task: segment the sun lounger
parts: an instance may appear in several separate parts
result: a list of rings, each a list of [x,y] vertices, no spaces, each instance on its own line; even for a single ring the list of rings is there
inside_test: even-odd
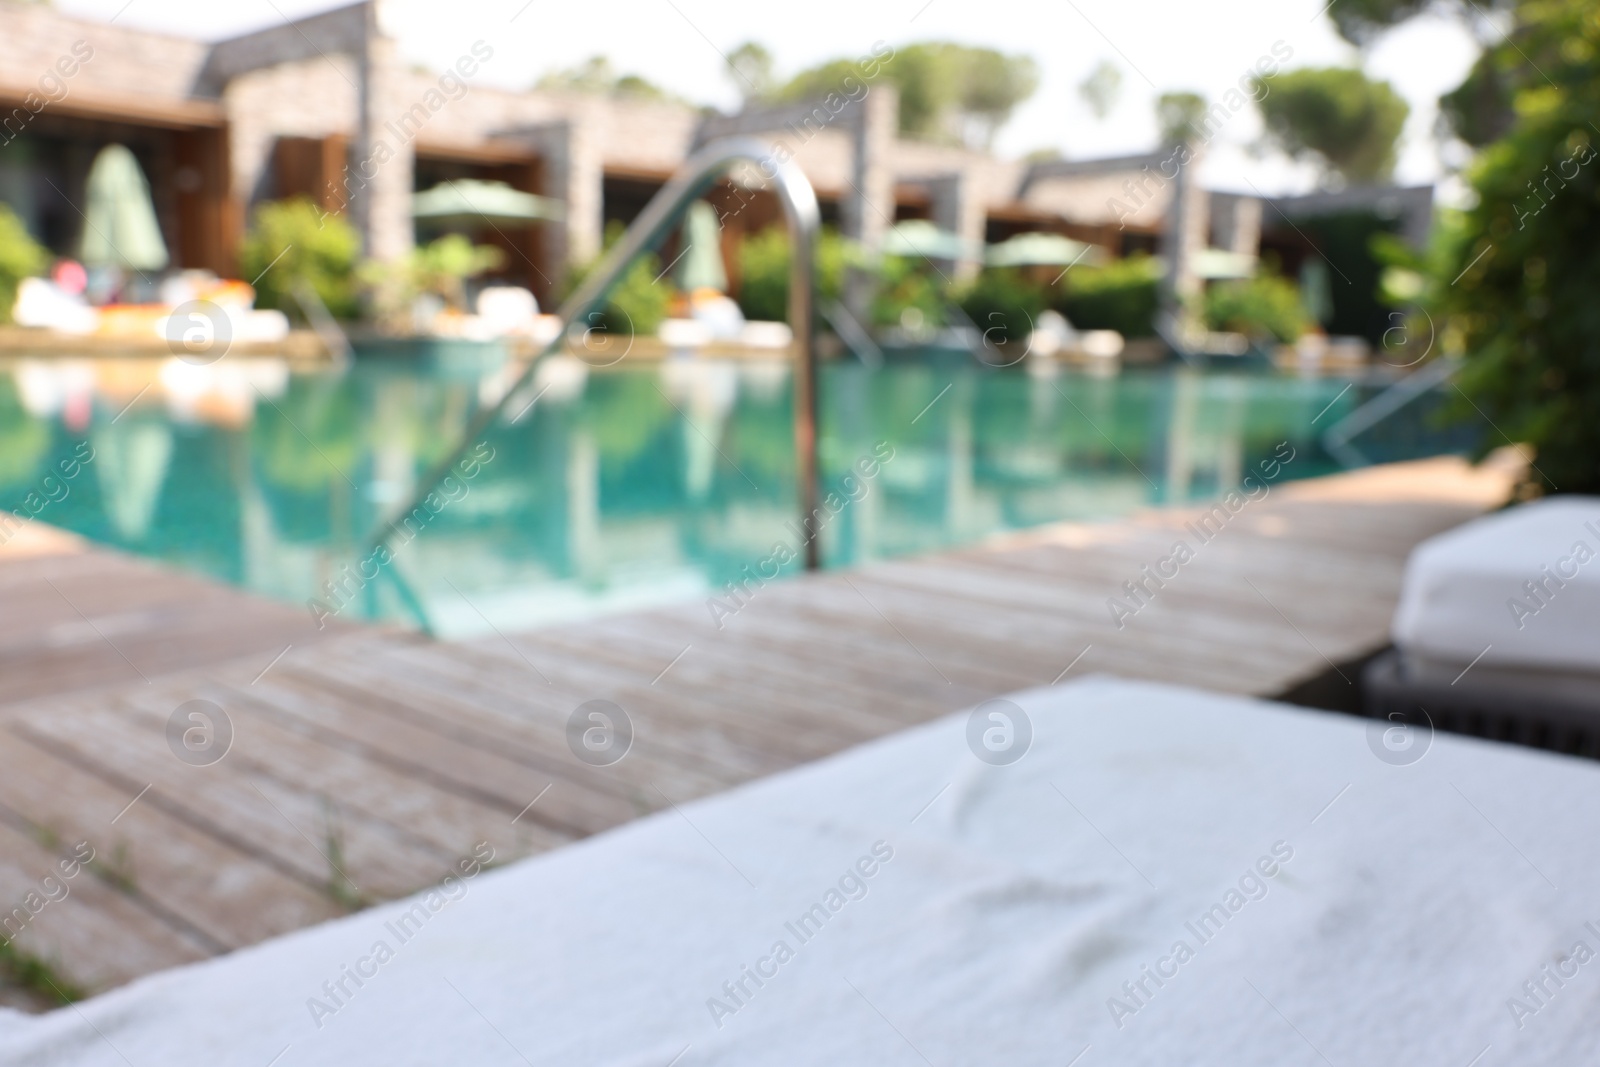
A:
[[[1436,725],[1564,749],[1600,752],[1600,498],[1556,497],[1513,508],[1469,523],[1424,542],[1412,552],[1393,626],[1394,650],[1371,663],[1364,678],[1370,715],[1428,715]]]
[[[13,1067],[306,1067],[464,1064],[611,1067],[832,1064],[1168,1064],[1463,1063],[1568,1064],[1592,1062],[1600,972],[1592,814],[1600,804],[1600,766],[1562,756],[1421,731],[1396,738],[1388,724],[1169,687],[1091,678],[1021,694],[699,802],[681,804],[581,843],[495,871],[462,866],[445,888],[134,984],[40,1018],[0,1013],[0,1061]]]

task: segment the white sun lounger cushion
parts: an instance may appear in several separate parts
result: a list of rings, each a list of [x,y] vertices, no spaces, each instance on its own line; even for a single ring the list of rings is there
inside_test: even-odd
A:
[[[1559,495],[1486,516],[1425,541],[1412,551],[1392,629],[1393,642],[1406,654],[1432,661],[1464,666],[1476,660],[1485,668],[1539,669],[1600,674],[1600,498]]]
[[[0,1063],[15,1067],[266,1067],[451,1064],[612,1067],[939,1064],[1170,1064],[1469,1063],[1491,1044],[1495,1063],[1590,1064],[1600,1003],[1600,856],[1593,847],[1593,812],[1600,809],[1600,765],[1461,737],[1385,736],[1388,724],[1168,687],[1091,678],[1013,696],[1032,721],[1032,749],[1008,767],[979,762],[990,720],[954,716],[472,879],[436,909],[416,897],[161,975],[36,1019],[0,1011]]]

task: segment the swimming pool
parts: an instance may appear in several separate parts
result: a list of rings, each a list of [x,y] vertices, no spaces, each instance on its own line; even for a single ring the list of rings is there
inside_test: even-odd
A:
[[[788,367],[774,360],[677,360],[599,371],[565,357],[546,361],[515,421],[496,428],[389,546],[383,560],[371,559],[365,537],[417,491],[420,477],[451,450],[475,412],[499,399],[511,383],[504,367],[439,369],[363,360],[347,370],[301,372],[278,360],[232,360],[201,368],[178,361],[22,362],[0,366],[0,505],[115,546],[334,616],[401,621],[447,635],[538,626],[582,616],[684,599],[724,597],[730,584],[797,571],[803,536],[796,505]],[[1177,369],[1043,376],[931,361],[869,369],[850,363],[824,367],[821,396],[821,466],[831,505],[815,522],[827,567],[922,552],[1059,519],[1107,519],[1147,506],[1222,494],[1287,443],[1294,454],[1279,478],[1302,478],[1335,469],[1316,436],[1374,388],[1348,379]],[[1383,458],[1444,452],[1448,441],[1414,432]]]

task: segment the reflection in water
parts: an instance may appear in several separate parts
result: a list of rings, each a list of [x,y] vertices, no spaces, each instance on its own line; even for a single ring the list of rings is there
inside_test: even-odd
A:
[[[538,625],[586,614],[720,593],[781,543],[794,546],[795,499],[788,369],[780,362],[675,360],[593,371],[577,359],[550,359],[488,439],[494,458],[344,611],[421,623],[446,633]],[[361,361],[348,371],[294,372],[277,360],[232,361],[199,367],[175,361],[24,362],[0,370],[0,506],[17,508],[37,479],[87,437],[95,447],[95,478],[80,478],[48,518],[88,536],[302,604],[324,592],[360,556],[364,537],[419,487],[418,480],[449,451],[474,414],[514,384],[508,373]],[[1115,517],[1140,506],[1206,497],[1236,484],[1242,470],[1288,438],[1300,453],[1292,477],[1330,469],[1314,448],[1313,418],[1345,387],[1343,381],[1181,370],[1091,378],[929,363],[868,369],[842,363],[824,368],[822,413],[824,491],[841,490],[851,467],[885,441],[895,452],[859,498],[830,520],[822,537],[824,559],[832,566],[934,549],[1045,521]],[[1323,426],[1363,399],[1359,387],[1343,396]]]
[[[160,422],[126,420],[94,427],[90,435],[96,459],[95,468],[104,502],[103,509],[120,542],[136,543],[146,539],[167,475],[173,449],[173,434],[170,427]]]

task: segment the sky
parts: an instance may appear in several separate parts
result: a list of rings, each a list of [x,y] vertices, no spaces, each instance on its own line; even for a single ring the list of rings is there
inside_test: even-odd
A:
[[[1191,90],[1216,100],[1274,46],[1293,51],[1285,67],[1363,64],[1369,74],[1390,80],[1411,106],[1395,178],[1405,184],[1437,181],[1447,176],[1434,133],[1437,96],[1460,83],[1477,52],[1467,32],[1444,17],[1422,17],[1384,36],[1363,55],[1339,38],[1323,10],[1327,0],[829,0],[800,5],[728,0],[450,0],[390,0],[394,31],[408,60],[442,69],[480,39],[496,49],[480,78],[510,88],[527,88],[542,74],[604,53],[618,70],[638,74],[690,100],[732,109],[739,97],[724,71],[723,56],[746,40],[760,41],[775,55],[781,76],[834,57],[864,54],[879,40],[896,47],[921,40],[947,40],[1032,56],[1041,71],[1040,88],[1002,131],[995,149],[1010,157],[1046,147],[1078,159],[1146,151],[1157,141],[1153,102],[1162,91]],[[230,36],[343,4],[321,0],[57,0],[58,8],[76,15],[205,38]],[[1210,146],[1201,179],[1212,188],[1270,193],[1302,191],[1314,184],[1314,171],[1260,150],[1260,120],[1248,106],[1227,122]],[[1104,121],[1096,118],[1077,92],[1082,80],[1104,60],[1122,74],[1118,103]]]

